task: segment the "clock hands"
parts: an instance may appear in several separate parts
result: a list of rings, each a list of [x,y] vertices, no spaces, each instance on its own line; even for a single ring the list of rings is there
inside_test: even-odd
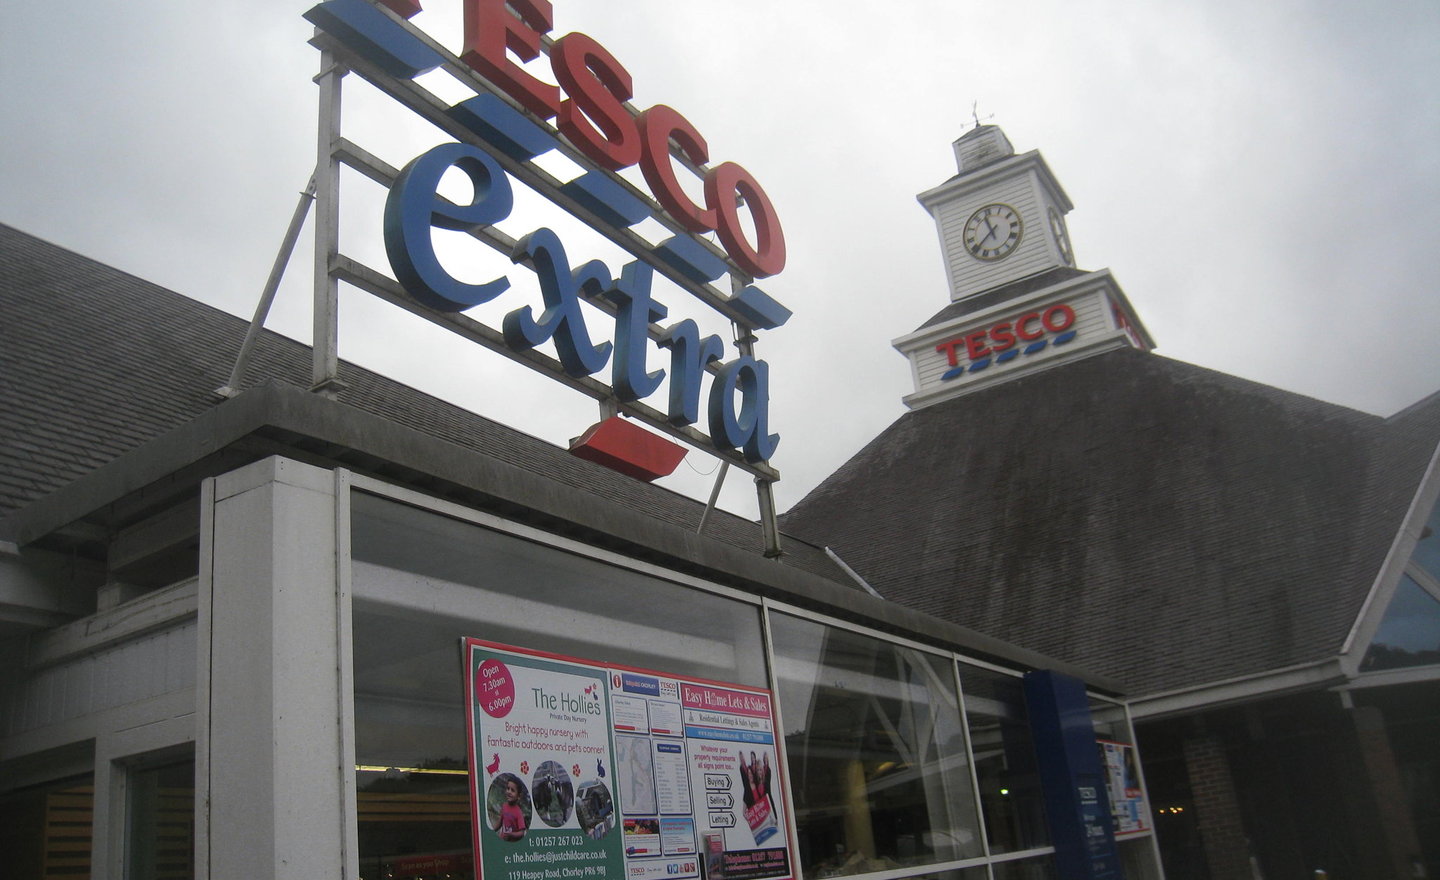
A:
[[[965,247],[976,260],[989,261],[1004,259],[1017,247],[1021,234],[1021,219],[1016,209],[1001,203],[994,203],[982,207],[971,214],[964,227],[964,237]]]

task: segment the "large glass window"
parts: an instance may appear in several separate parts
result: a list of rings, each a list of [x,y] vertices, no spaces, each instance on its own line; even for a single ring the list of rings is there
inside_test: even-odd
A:
[[[777,680],[798,832],[799,857],[808,878],[877,871],[977,857],[983,852],[951,662],[910,648],[787,615],[771,615]]]
[[[453,644],[435,642],[438,633],[469,636],[588,659],[763,687],[767,681],[758,607],[468,523],[358,492],[353,501],[352,533],[354,594],[374,613],[400,622],[412,636],[401,650],[412,654],[428,643],[435,669],[445,667],[450,697],[458,700],[459,661]],[[408,693],[414,688],[409,680],[401,682]],[[382,644],[366,648],[385,652]]]
[[[195,765],[192,759],[160,766],[136,767],[128,771],[126,825],[126,880],[182,880],[195,877],[194,858]]]
[[[460,639],[469,636],[555,654],[762,687],[767,680],[758,607],[385,499],[356,492],[352,505],[353,647],[359,836],[363,879],[447,874],[458,880],[472,876],[470,826]]]
[[[1056,880],[1057,876],[1052,855],[996,863],[993,867],[993,880]]]
[[[1413,562],[1427,571],[1435,579],[1440,580],[1440,504],[1430,512],[1426,525],[1422,527],[1422,532],[1411,558]]]
[[[1407,574],[1402,577],[1362,663],[1362,670],[1371,671],[1440,663],[1440,602],[1419,584],[1415,578]]]
[[[1010,859],[996,864],[996,877],[1043,880],[1052,871],[1043,801],[1020,677],[865,633],[773,610],[769,614],[773,667],[767,665],[760,603],[623,558],[605,559],[582,547],[474,522],[358,491],[352,495],[351,544],[354,723],[361,878],[449,876],[453,880],[473,878],[461,639],[471,637],[559,656],[774,690],[785,744],[786,789],[794,803],[795,854],[809,879],[890,871],[939,880],[969,880],[986,875],[986,854]],[[1122,707],[1106,703],[1097,714],[1097,732],[1117,738],[1129,735]]]
[[[1410,559],[1410,563],[1386,609],[1361,665],[1362,670],[1373,671],[1402,668],[1440,663],[1440,543],[1440,504],[1431,510]]]
[[[5,877],[67,878],[88,878],[91,874],[93,807],[93,776],[87,775],[69,780],[11,792],[0,795],[0,859]]]
[[[1044,801],[1020,678],[961,663],[961,679],[980,792],[981,806],[992,852],[1013,852],[1048,845],[1049,838],[1044,816]]]

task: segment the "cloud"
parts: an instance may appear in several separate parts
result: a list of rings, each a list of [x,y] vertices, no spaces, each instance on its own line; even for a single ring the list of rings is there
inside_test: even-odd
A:
[[[557,30],[589,32],[633,73],[639,104],[670,103],[709,138],[714,161],[735,160],[755,174],[776,204],[792,247],[789,267],[763,286],[796,312],[791,324],[762,338],[757,352],[772,362],[781,506],[785,508],[902,412],[910,371],[889,344],[949,302],[934,227],[913,196],[955,173],[950,144],[978,112],[1004,127],[1020,151],[1039,147],[1077,206],[1068,222],[1082,268],[1112,268],[1160,345],[1160,353],[1370,411],[1389,413],[1436,389],[1440,304],[1429,272],[1440,215],[1440,108],[1428,93],[1440,68],[1440,9],[1427,0],[1389,2],[1383,13],[1335,0],[1255,5],[1236,1],[983,4],[908,0],[882,6],[844,0],[688,0],[684,3],[556,1]],[[315,163],[315,53],[302,2],[138,0],[120,5],[23,4],[9,11],[0,47],[0,113],[8,132],[0,148],[1,220],[248,318],[297,195]],[[343,355],[558,443],[580,432],[594,415],[594,403],[566,392],[534,392],[534,382],[416,327],[397,334],[394,310],[348,292]],[[366,146],[399,165],[435,133],[404,131],[356,90],[345,106],[347,133],[364,133]],[[269,326],[309,338],[309,244],[301,245]],[[454,49],[460,16],[458,0],[431,0],[419,21]],[[377,240],[371,216],[349,220],[346,235],[368,254]],[[753,512],[750,481],[730,477],[726,505]],[[696,474],[682,489],[704,498],[712,478]]]

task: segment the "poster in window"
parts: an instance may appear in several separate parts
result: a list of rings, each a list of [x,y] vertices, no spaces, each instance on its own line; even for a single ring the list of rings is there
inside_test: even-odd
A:
[[[1100,748],[1116,835],[1134,834],[1150,830],[1150,817],[1141,786],[1138,759],[1134,745],[1104,740],[1099,740],[1098,744]]]
[[[468,639],[464,643],[473,831],[476,862],[486,880],[790,880],[792,861],[785,818],[772,693],[766,690],[664,674]]]
[[[479,874],[489,880],[623,880],[623,856],[614,798],[605,770],[615,764],[609,736],[610,718],[603,671],[559,657],[513,651],[467,639],[466,655],[467,728],[470,754],[472,835]]]

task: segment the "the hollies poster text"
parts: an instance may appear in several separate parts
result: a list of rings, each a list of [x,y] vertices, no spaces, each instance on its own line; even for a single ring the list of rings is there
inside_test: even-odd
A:
[[[692,679],[466,639],[464,644],[475,856],[483,880],[789,880],[791,869],[771,693],[761,689]]]

